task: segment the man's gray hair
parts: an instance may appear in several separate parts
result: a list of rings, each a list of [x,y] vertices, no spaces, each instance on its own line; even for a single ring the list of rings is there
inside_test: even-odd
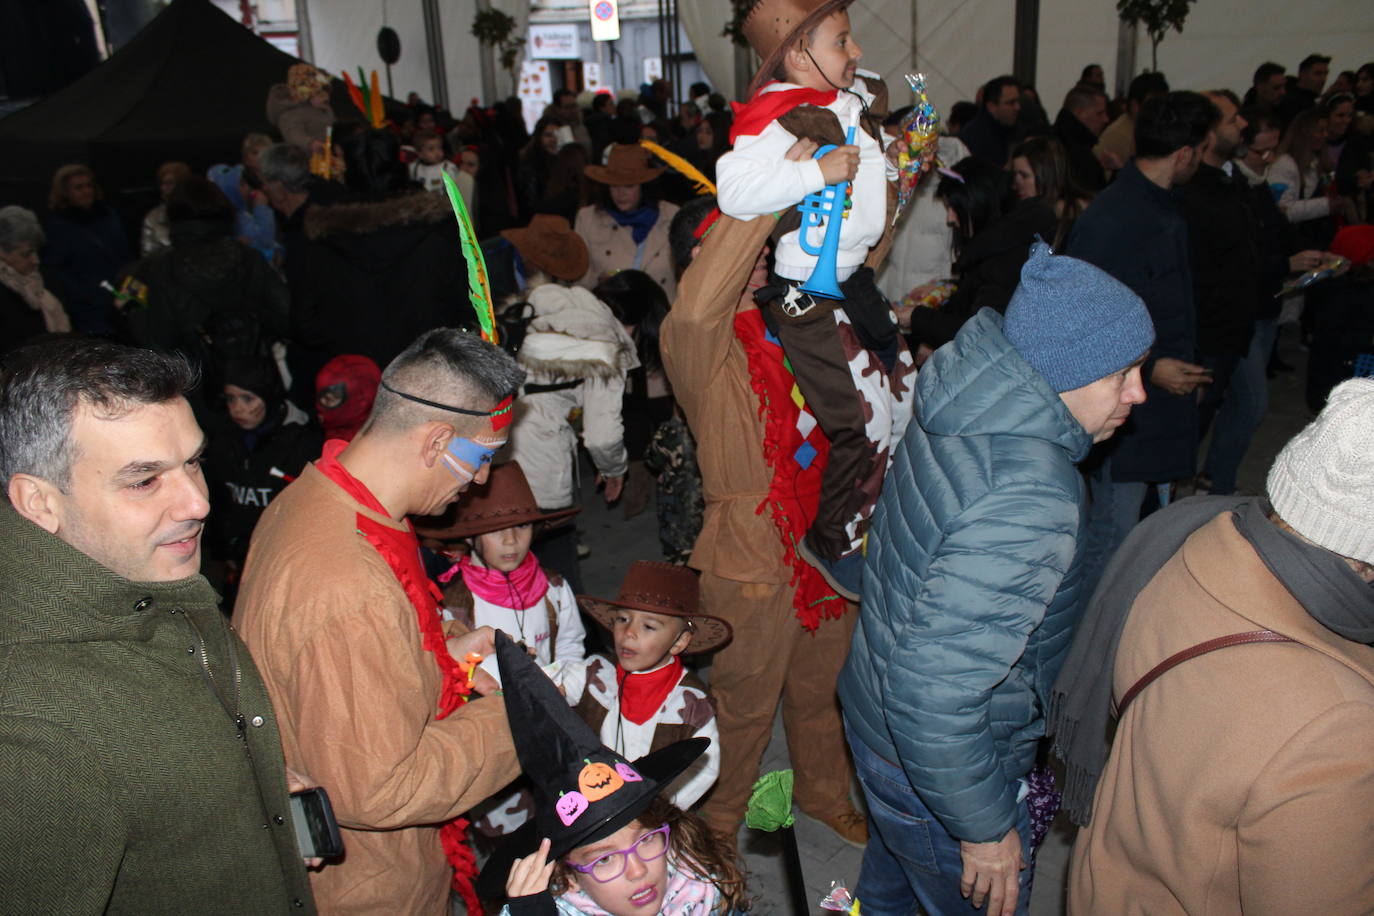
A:
[[[196,383],[196,373],[184,358],[108,342],[74,338],[53,340],[24,346],[7,355],[0,370],[0,480],[6,484],[16,474],[27,474],[43,479],[65,491],[69,484],[77,447],[70,435],[76,409],[89,406],[104,417],[117,418],[142,405],[162,404],[183,396]]]
[[[297,193],[305,192],[310,178],[310,156],[303,150],[291,144],[278,143],[267,147],[259,154],[258,169],[265,182],[280,182],[288,192]]]
[[[23,207],[13,205],[0,208],[0,251],[12,252],[22,244],[29,243],[36,249],[41,248],[45,241],[45,235],[37,217],[33,212]]]
[[[439,328],[425,332],[386,366],[366,428],[382,432],[400,432],[437,420],[459,425],[465,415],[418,403],[388,391],[386,386],[414,397],[467,410],[484,410],[517,391],[524,381],[525,373],[511,356],[501,349],[481,339],[476,333],[454,328]]]

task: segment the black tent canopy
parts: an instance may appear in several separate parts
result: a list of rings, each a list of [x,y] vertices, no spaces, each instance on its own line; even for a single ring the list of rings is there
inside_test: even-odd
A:
[[[151,187],[159,163],[181,159],[200,172],[215,162],[238,162],[242,138],[251,131],[272,132],[265,118],[265,103],[270,86],[285,80],[288,68],[299,61],[263,40],[207,0],[174,0],[124,47],[81,78],[31,106],[0,120],[0,204],[18,203],[37,208],[43,206],[53,171],[65,162],[89,163],[107,191]],[[333,102],[336,118],[360,119],[341,81],[335,80]]]

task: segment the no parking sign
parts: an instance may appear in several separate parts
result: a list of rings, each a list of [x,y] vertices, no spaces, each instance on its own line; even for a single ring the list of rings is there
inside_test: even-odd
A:
[[[589,10],[592,38],[596,41],[616,40],[620,38],[620,33],[617,0],[589,0]]]

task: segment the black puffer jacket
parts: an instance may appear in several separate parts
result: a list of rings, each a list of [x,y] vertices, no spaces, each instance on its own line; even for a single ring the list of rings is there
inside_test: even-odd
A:
[[[347,353],[366,355],[383,368],[423,331],[445,326],[474,326],[476,319],[469,302],[466,271],[454,217],[444,194],[416,191],[394,196],[312,206],[305,217],[305,240],[299,290],[292,300],[292,328],[297,341],[322,353],[325,359]]]

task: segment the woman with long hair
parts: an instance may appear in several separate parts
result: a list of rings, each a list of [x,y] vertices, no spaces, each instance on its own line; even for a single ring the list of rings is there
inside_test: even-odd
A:
[[[1275,160],[1269,169],[1268,180],[1278,198],[1278,206],[1303,239],[1302,247],[1325,249],[1335,231],[1330,217],[1342,208],[1340,198],[1326,195],[1330,174],[1325,167],[1322,155],[1328,136],[1329,119],[1322,110],[1310,109],[1296,115],[1288,126],[1277,148]]]
[[[1041,136],[1024,140],[1012,150],[1010,161],[1013,190],[1017,199],[1021,201],[1039,198],[1053,208],[1058,223],[1053,237],[1044,239],[1057,249],[1066,240],[1075,221],[1087,206],[1090,197],[1075,185],[1071,177],[1066,152],[1062,143],[1055,136]]]
[[[538,210],[539,204],[544,198],[548,181],[553,171],[556,157],[566,140],[571,142],[571,131],[560,116],[547,113],[537,121],[528,143],[519,151],[515,177],[516,190],[522,225]]]
[[[909,339],[920,360],[927,349],[933,351],[952,339],[965,322],[985,306],[1003,313],[1019,281],[1020,271],[1037,236],[1048,239],[1054,235],[1059,221],[1052,206],[1040,195],[1016,202],[1009,210],[1002,205],[1007,193],[1007,172],[974,157],[967,157],[950,169],[942,169],[935,196],[945,205],[948,223],[953,230],[956,260],[953,269],[956,280],[954,292],[936,308],[919,307],[899,310],[899,320],[909,331]]]
[[[1328,97],[1321,108],[1328,121],[1327,141],[1323,151],[1324,166],[1333,174],[1336,192],[1346,200],[1345,215],[1347,223],[1367,222],[1369,217],[1369,192],[1374,180],[1374,171],[1369,138],[1353,128],[1355,113],[1355,97],[1348,93],[1338,93]]]

